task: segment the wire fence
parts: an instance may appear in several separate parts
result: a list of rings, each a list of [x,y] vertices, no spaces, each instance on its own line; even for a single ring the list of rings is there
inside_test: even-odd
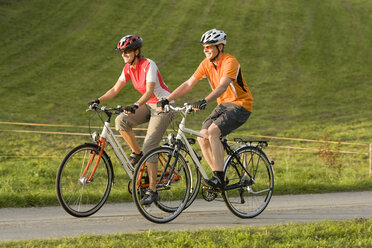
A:
[[[338,153],[347,154],[358,154],[362,155],[369,156],[369,174],[372,178],[372,143],[359,143],[335,141],[314,139],[293,138],[289,137],[282,137],[259,135],[249,135],[249,137],[272,140],[279,140],[297,142],[307,142],[321,144],[326,144],[347,145],[357,147],[361,147],[361,150],[365,151],[356,151],[341,150],[333,151]],[[0,120],[0,125],[15,126],[47,127],[58,128],[82,128],[86,129],[97,128],[102,128],[97,126],[83,126],[73,125],[51,124],[31,123],[9,122],[1,122]],[[70,132],[54,131],[32,130],[6,129],[0,129],[0,132],[22,133],[35,134],[67,135],[78,136],[90,136],[90,134],[85,132]],[[286,149],[297,150],[303,152],[319,152],[319,148],[313,148],[297,146],[279,145],[272,144],[269,146],[281,149]],[[22,155],[17,155],[13,156],[0,154],[0,157],[8,157],[6,158],[15,157],[36,157],[38,156]],[[148,128],[133,128],[134,131],[146,131]],[[136,135],[136,138],[144,139],[146,136]],[[114,135],[118,137],[121,137],[121,135]],[[50,157],[48,156],[41,156],[44,157]]]

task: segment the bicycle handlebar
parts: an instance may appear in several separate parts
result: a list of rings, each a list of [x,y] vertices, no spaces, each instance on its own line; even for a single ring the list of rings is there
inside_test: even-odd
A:
[[[99,105],[95,103],[90,106],[92,107],[86,110],[87,111],[101,111],[107,113],[112,113],[119,114],[123,112],[125,112],[124,111],[121,105],[119,105],[115,108],[113,107],[99,106]]]
[[[168,112],[171,110],[176,111],[174,112],[190,113],[194,111],[192,105],[188,104],[189,103],[184,103],[184,107],[175,107],[171,105],[165,105],[163,110],[159,113],[163,112],[167,113]]]

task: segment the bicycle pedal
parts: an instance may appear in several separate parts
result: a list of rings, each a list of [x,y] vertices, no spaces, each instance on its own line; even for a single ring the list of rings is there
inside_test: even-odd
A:
[[[140,205],[145,209],[150,209],[152,205],[153,204],[150,204],[146,205]]]
[[[217,194],[222,192],[223,191],[219,188],[215,188],[210,186],[203,185],[203,190],[213,193]]]

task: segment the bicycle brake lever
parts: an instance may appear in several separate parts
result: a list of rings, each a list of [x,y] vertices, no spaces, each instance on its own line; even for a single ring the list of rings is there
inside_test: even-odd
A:
[[[116,114],[120,114],[124,112],[124,110],[123,110],[121,105],[117,105],[117,110],[115,112]]]

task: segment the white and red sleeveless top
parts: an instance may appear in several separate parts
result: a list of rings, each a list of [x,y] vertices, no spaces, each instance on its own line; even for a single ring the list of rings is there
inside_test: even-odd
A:
[[[161,99],[166,97],[170,95],[170,90],[164,82],[159,71],[157,66],[154,61],[147,58],[141,58],[137,63],[135,68],[131,68],[130,64],[126,64],[119,78],[120,81],[127,83],[131,78],[134,88],[138,91],[143,95],[146,91],[146,82],[155,82],[154,95],[146,102],[151,104],[156,103]]]

